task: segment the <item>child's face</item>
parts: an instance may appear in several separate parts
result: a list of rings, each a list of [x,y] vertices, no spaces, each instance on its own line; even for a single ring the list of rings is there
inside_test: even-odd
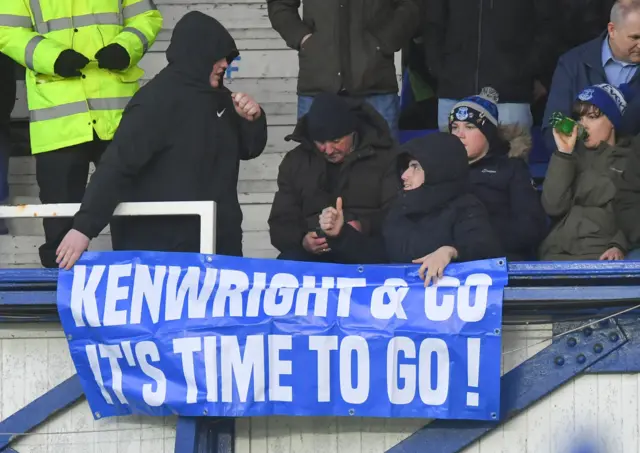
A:
[[[403,184],[403,190],[408,191],[416,189],[423,185],[425,182],[425,174],[423,169],[420,164],[417,160],[414,159],[410,161],[407,169],[403,173],[401,177]]]
[[[588,133],[588,138],[585,142],[585,146],[588,148],[597,148],[602,141],[612,143],[614,135],[614,127],[613,125],[606,115],[593,112],[588,112],[587,114],[581,117],[579,121],[585,128]]]

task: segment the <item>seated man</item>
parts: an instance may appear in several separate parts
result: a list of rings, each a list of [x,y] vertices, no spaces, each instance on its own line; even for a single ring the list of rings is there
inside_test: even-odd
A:
[[[640,49],[637,38],[640,34],[640,0],[618,0],[612,8],[607,31],[600,36],[569,51],[560,57],[554,74],[543,121],[543,130],[545,134],[545,144],[549,150],[555,150],[555,142],[549,122],[551,115],[557,111],[569,116],[572,112],[572,107],[577,95],[587,86],[605,83],[618,87],[624,83],[629,84],[632,92],[640,91],[640,74],[637,70],[640,59]],[[621,123],[618,132],[629,134],[637,134],[640,130],[640,96],[636,96],[636,101],[629,104],[625,117]]]
[[[347,263],[360,263],[385,261],[379,250],[353,245],[359,243],[357,236],[380,237],[382,221],[398,190],[394,164],[394,144],[386,121],[368,104],[351,101],[334,94],[322,93],[316,97],[308,113],[300,119],[293,133],[285,140],[299,142],[298,146],[286,155],[279,168],[278,186],[269,219],[271,243],[280,251],[279,259]],[[319,219],[322,212],[336,203],[341,198],[339,209],[343,212],[345,225],[336,236],[321,230]]]

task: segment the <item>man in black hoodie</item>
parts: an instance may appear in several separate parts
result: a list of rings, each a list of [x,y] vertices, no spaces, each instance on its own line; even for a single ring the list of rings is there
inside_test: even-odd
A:
[[[57,260],[61,268],[69,269],[86,249],[90,239],[95,237],[111,221],[113,250],[139,250],[199,252],[199,219],[190,217],[136,217],[111,219],[114,209],[121,202],[164,201],[199,201],[212,200],[217,203],[217,254],[242,256],[242,214],[237,195],[237,184],[240,160],[248,160],[259,156],[266,146],[267,128],[265,113],[251,97],[242,93],[232,93],[222,86],[222,78],[228,65],[239,53],[232,37],[216,19],[196,11],[187,14],[176,24],[167,53],[168,66],[135,95],[125,110],[119,129],[89,184],[80,210],[75,216],[73,229],[60,244]]]

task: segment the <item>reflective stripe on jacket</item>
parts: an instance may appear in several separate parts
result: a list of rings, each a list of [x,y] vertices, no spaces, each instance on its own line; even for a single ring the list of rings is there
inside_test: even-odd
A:
[[[156,37],[162,26],[162,17],[152,0],[1,0],[0,5],[0,51],[27,68],[26,74],[32,153],[36,154],[91,141],[94,130],[102,140],[111,140],[118,126],[124,107],[139,88],[138,81],[144,73],[137,65]],[[54,73],[54,65],[60,53],[71,48],[92,60],[82,71],[82,77],[64,79]],[[111,71],[98,68],[95,55],[101,48],[116,42],[126,49],[130,57],[130,67],[122,71]]]

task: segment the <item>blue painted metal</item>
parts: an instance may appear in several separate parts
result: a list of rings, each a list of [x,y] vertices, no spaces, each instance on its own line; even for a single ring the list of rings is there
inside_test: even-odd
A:
[[[506,287],[504,291],[504,302],[525,301],[537,302],[544,301],[602,301],[604,305],[609,301],[637,300],[640,304],[640,286],[581,286],[535,287]]]
[[[624,333],[625,337],[612,336],[608,341],[615,342],[627,340],[622,346],[611,353],[607,360],[602,360],[585,370],[585,373],[595,374],[612,373],[640,373],[640,319],[636,313],[633,317],[621,318],[617,318],[616,321]],[[581,326],[586,322],[578,323],[573,323],[564,323],[554,325],[554,336],[558,335]],[[567,334],[562,341],[569,341],[570,338],[574,338],[574,334]],[[610,319],[601,323],[605,325],[612,322]]]
[[[198,423],[199,419],[194,417],[178,417],[175,442],[175,453],[198,453],[196,449],[198,444]]]
[[[565,341],[555,342],[502,377],[501,388],[501,420],[494,422],[486,422],[447,420],[437,420],[427,425],[391,449],[386,453],[415,453],[419,452],[440,453],[455,453],[470,445],[491,431],[523,411],[534,403],[552,392],[594,364],[606,358],[614,351],[629,341],[622,330],[615,322],[604,326],[598,326],[590,332],[581,332],[576,335],[576,344],[572,346]],[[610,338],[614,334],[618,336],[618,341],[613,342]]]
[[[77,375],[74,375],[48,392],[33,401],[12,415],[0,422],[0,433],[27,433],[48,419],[49,417],[70,406],[77,401],[84,397],[84,393]],[[8,452],[7,447],[17,436],[0,434],[0,452]]]

